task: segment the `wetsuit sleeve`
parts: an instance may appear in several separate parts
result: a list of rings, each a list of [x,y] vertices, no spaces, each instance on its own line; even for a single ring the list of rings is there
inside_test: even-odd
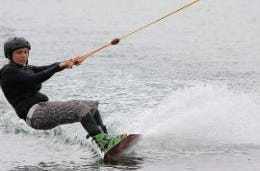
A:
[[[58,64],[60,63],[58,62],[52,64],[51,65],[39,66],[34,66],[32,67],[35,73],[36,72],[37,73],[45,70],[53,67],[57,65]]]
[[[55,63],[55,66],[54,64],[46,69],[36,73],[28,72],[24,72],[23,70],[16,68],[12,68],[5,71],[4,74],[5,81],[15,83],[27,84],[28,83],[41,83],[47,80],[53,75],[57,72],[61,71],[62,69],[61,67],[60,69],[59,63]]]

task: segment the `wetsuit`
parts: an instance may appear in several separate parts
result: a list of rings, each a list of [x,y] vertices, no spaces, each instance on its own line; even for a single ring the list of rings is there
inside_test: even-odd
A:
[[[98,110],[98,101],[77,100],[65,101],[60,101],[48,102],[48,97],[45,95],[39,92],[41,88],[41,83],[47,80],[53,75],[57,72],[63,70],[59,65],[59,63],[54,63],[50,65],[44,66],[22,66],[12,62],[4,66],[0,71],[0,83],[5,96],[9,102],[13,107],[20,118],[25,120],[28,125],[36,129],[46,130],[51,129],[59,125],[64,124],[77,122],[81,122],[82,125],[91,136],[99,134],[101,130],[107,134],[106,128],[103,123]]]
[[[13,107],[20,118],[26,120],[26,116],[30,108],[37,103],[42,102],[48,101],[48,97],[45,95],[39,92],[41,88],[41,83],[47,80],[54,74],[63,69],[59,65],[59,63],[55,63],[50,65],[37,67],[35,66],[22,66],[11,62],[6,65],[1,69],[0,73],[1,85],[3,92],[5,96],[9,102]]]

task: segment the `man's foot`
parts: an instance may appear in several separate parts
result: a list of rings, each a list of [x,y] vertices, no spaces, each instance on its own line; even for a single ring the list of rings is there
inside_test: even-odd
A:
[[[119,142],[127,136],[126,134],[121,135],[117,136],[113,136],[103,133],[101,133],[93,137],[94,140],[101,150],[102,152],[106,153],[108,151]]]

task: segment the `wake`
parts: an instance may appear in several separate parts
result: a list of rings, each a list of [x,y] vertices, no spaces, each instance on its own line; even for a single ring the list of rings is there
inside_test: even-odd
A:
[[[126,119],[128,124],[126,129],[130,132],[136,132],[144,134],[147,140],[151,142],[154,141],[163,146],[172,146],[173,148],[177,146],[187,146],[191,145],[200,146],[209,146],[232,145],[260,145],[260,107],[258,103],[259,97],[249,93],[236,92],[224,85],[208,85],[198,84],[198,85],[177,90],[163,100],[159,105],[140,113],[132,114]]]

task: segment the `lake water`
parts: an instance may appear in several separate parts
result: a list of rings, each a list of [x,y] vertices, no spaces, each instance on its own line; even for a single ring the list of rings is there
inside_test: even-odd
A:
[[[87,60],[80,66],[56,74],[44,84],[42,91],[52,100],[89,99],[100,101],[100,110],[109,132],[113,134],[128,133],[143,133],[143,139],[131,154],[116,161],[105,163],[94,153],[85,139],[86,134],[79,123],[64,125],[48,131],[37,131],[27,127],[23,121],[19,120],[1,92],[0,97],[0,170],[110,170],[182,170],[222,170],[251,171],[260,169],[260,67],[260,23],[259,0],[244,1],[240,0],[201,0],[200,2],[124,40],[117,45],[105,49]],[[155,19],[183,5],[190,1],[130,0],[126,1],[110,0],[19,0],[0,0],[0,41],[1,47],[7,38],[14,36],[23,36],[31,42],[30,63],[36,65],[43,65],[68,59],[74,56],[82,55]],[[2,47],[0,53],[0,66],[7,64]]]

